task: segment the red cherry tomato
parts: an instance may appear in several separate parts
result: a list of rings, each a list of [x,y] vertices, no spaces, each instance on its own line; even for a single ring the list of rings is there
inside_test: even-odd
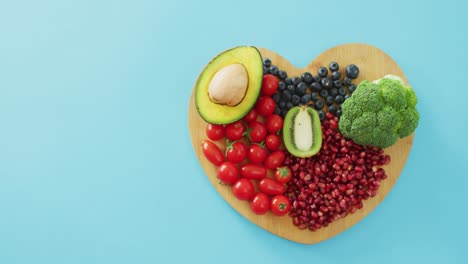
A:
[[[281,184],[270,178],[264,178],[260,180],[258,186],[261,192],[262,192],[269,195],[278,195],[283,194],[286,190],[285,186]]]
[[[280,183],[285,183],[289,182],[292,176],[292,173],[289,167],[285,166],[283,167],[278,167],[275,172],[275,179]]]
[[[250,203],[251,208],[254,213],[258,215],[262,215],[269,211],[271,204],[269,197],[266,194],[262,193],[257,193],[254,197]]]
[[[228,161],[235,163],[239,163],[245,160],[245,159],[247,155],[247,148],[244,143],[239,141],[236,141],[229,144],[228,145],[226,151],[226,157]]]
[[[252,121],[254,122],[249,123],[249,131],[248,136],[251,142],[258,143],[262,141],[263,141],[266,136],[267,133],[265,125],[257,121]]]
[[[275,114],[268,116],[265,123],[268,132],[274,134],[278,132],[283,126],[283,118],[280,116],[276,114]]]
[[[265,117],[269,116],[269,115],[273,114],[276,106],[276,104],[272,98],[268,96],[263,96],[259,98],[256,104],[256,109],[259,114]]]
[[[281,150],[277,150],[269,155],[265,160],[264,164],[266,168],[271,169],[275,169],[280,166],[281,166],[283,162],[285,159],[285,155],[283,151]]]
[[[277,92],[279,81],[277,77],[271,74],[265,74],[262,81],[261,93],[264,95],[267,95],[270,96]]]
[[[208,140],[203,140],[201,143],[202,151],[205,157],[213,164],[217,166],[218,166],[224,161],[224,157],[221,151],[216,144]]]
[[[232,141],[238,140],[242,138],[244,131],[245,133],[245,128],[242,122],[240,121],[236,121],[236,122],[226,125],[225,129],[225,133],[227,138]]]
[[[278,195],[274,197],[273,197],[271,201],[271,209],[274,214],[278,216],[282,216],[286,215],[289,211],[291,207],[290,201],[289,200],[286,196],[282,195]]]
[[[266,136],[265,143],[266,148],[271,151],[274,151],[279,149],[281,142],[281,140],[279,136],[275,134],[270,134]]]
[[[253,183],[249,180],[244,178],[240,178],[242,179],[237,180],[232,187],[232,191],[235,197],[239,199],[240,200],[250,200],[254,195],[255,190],[254,187]]]
[[[209,139],[216,141],[222,139],[224,136],[224,126],[220,125],[212,124],[208,124],[206,127],[206,135],[207,135]]]
[[[265,159],[267,155],[267,151],[263,146],[254,143],[250,145],[248,153],[248,159],[254,163],[262,163]]]
[[[267,169],[264,167],[260,165],[252,164],[244,164],[240,169],[240,173],[242,177],[249,179],[262,179],[266,177],[267,173]]]
[[[237,179],[239,174],[238,169],[232,162],[228,161],[224,162],[218,167],[217,172],[217,176],[221,181],[222,182],[226,184],[231,184],[235,183]]]
[[[256,121],[258,114],[256,110],[254,109],[256,108],[252,108],[252,109],[244,118],[244,122],[245,120],[248,124],[249,123],[253,121]]]

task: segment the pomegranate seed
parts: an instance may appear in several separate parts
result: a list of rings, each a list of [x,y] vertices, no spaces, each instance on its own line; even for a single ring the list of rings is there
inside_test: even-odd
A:
[[[363,201],[376,196],[382,180],[388,177],[384,169],[378,167],[390,163],[390,156],[384,154],[384,150],[374,147],[366,147],[358,145],[351,140],[346,140],[337,128],[339,119],[328,112],[325,119],[322,123],[322,147],[318,154],[309,158],[298,158],[287,153],[284,164],[290,167],[292,174],[292,179],[287,185],[287,190],[285,194],[290,200],[292,207],[289,214],[293,219],[293,224],[299,228],[314,231],[327,226],[334,221],[344,217],[363,207]]]

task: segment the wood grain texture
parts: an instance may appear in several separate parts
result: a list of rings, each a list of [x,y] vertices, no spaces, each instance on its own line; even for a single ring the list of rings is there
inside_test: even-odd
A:
[[[189,126],[191,138],[195,153],[209,180],[226,202],[242,215],[257,225],[272,233],[289,240],[305,244],[313,244],[330,238],[346,230],[361,220],[373,210],[384,198],[390,191],[398,178],[405,164],[413,142],[413,135],[398,141],[396,145],[384,150],[392,159],[390,164],[384,167],[388,177],[382,183],[377,196],[364,201],[364,207],[356,212],[334,222],[327,227],[314,232],[307,230],[300,230],[292,224],[292,220],[289,216],[278,217],[269,212],[265,215],[259,216],[254,214],[251,210],[248,202],[237,200],[232,193],[230,186],[220,184],[216,176],[216,167],[206,160],[201,150],[200,142],[206,138],[205,131],[206,123],[199,115],[195,106],[193,92],[189,107]],[[372,80],[380,78],[387,74],[394,74],[401,77],[408,83],[404,74],[396,62],[381,50],[372,46],[363,44],[345,44],[328,49],[317,57],[306,67],[301,69],[294,66],[281,56],[270,50],[260,48],[263,58],[269,57],[280,69],[286,70],[289,76],[300,75],[306,71],[316,73],[318,68],[323,65],[327,66],[332,61],[337,61],[342,67],[353,63],[359,66],[360,74],[358,79],[353,82],[358,83],[365,79]],[[225,150],[225,142],[217,142],[218,146]],[[339,70],[343,72],[344,68]]]

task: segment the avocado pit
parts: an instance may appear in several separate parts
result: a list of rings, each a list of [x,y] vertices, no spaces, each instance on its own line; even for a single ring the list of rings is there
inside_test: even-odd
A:
[[[208,88],[208,95],[211,101],[217,104],[232,106],[238,105],[243,99],[247,91],[248,85],[248,73],[246,69],[242,64],[238,63],[234,63],[224,67],[217,72],[216,72],[211,81]]]

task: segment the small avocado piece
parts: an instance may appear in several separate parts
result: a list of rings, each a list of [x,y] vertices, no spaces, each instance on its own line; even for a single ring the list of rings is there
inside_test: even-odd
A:
[[[228,124],[241,119],[253,108],[260,93],[263,76],[263,61],[260,52],[256,47],[250,46],[240,46],[228,50],[221,53],[208,63],[202,71],[195,85],[195,102],[197,110],[200,115],[206,122],[214,124]],[[238,83],[232,87],[233,81]],[[236,78],[229,81],[229,77]],[[232,70],[238,70],[234,74]],[[227,77],[223,80],[223,76]],[[231,90],[236,88],[236,91]]]
[[[283,132],[283,141],[288,152],[297,157],[303,158],[312,156],[318,153],[322,144],[322,135],[320,119],[317,111],[307,106],[298,106],[290,109],[287,113],[284,119]]]

